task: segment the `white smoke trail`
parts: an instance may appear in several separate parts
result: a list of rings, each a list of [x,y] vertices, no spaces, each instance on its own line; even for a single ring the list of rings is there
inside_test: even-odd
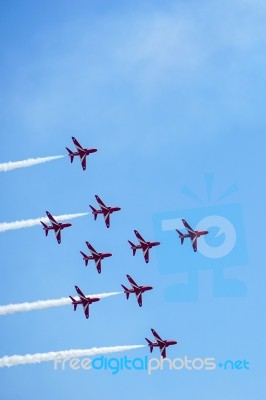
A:
[[[21,356],[22,355],[5,356],[0,359],[0,367],[10,367],[25,364],[33,364],[63,359],[69,359],[74,357],[93,356],[113,353],[120,352],[142,348],[147,346],[145,345],[130,345],[128,346],[123,346],[105,347],[86,349],[81,349],[52,352],[44,353],[28,354]]]
[[[12,304],[1,306],[0,307],[0,315],[5,315],[14,313],[19,312],[25,312],[35,310],[39,310],[48,308],[53,307],[58,307],[68,305],[72,303],[71,299],[68,297],[64,298],[49,300],[32,302],[28,302],[17,304]],[[96,294],[90,295],[86,295],[86,297],[93,297],[104,298],[117,295],[122,293],[124,292],[112,292],[108,293]],[[79,300],[79,296],[76,296],[72,298],[76,299],[74,300]]]
[[[54,156],[39,158],[29,159],[15,162],[11,162],[1,163],[0,166],[0,172],[6,172],[14,169],[21,168],[30,167],[39,164],[44,163],[58,159],[65,157],[65,155],[62,155],[58,156]]]
[[[0,232],[4,232],[10,230],[14,230],[24,228],[29,228],[35,226],[40,225],[40,221],[44,222],[45,223],[49,223],[49,221],[48,217],[38,217],[40,218],[33,219],[23,220],[12,222],[6,222],[0,223]],[[89,211],[85,213],[68,214],[64,215],[57,216],[53,217],[58,221],[62,221],[76,218],[85,216],[91,214]]]

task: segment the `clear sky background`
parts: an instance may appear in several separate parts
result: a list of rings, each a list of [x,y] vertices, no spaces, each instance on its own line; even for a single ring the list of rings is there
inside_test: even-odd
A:
[[[78,159],[71,165],[68,157],[45,164],[0,174],[0,222],[42,217],[47,209],[55,215],[89,211],[89,204],[95,204],[94,194],[99,194],[108,204],[122,206],[122,211],[111,216],[111,228],[107,231],[100,217],[95,223],[91,215],[73,221],[73,227],[62,232],[62,242],[59,246],[51,233],[46,239],[41,227],[0,233],[1,254],[0,304],[60,298],[74,293],[74,284],[87,293],[99,293],[119,290],[128,273],[139,283],[154,286],[154,290],[144,295],[141,310],[133,298],[126,302],[124,294],[103,300],[91,306],[91,318],[86,321],[81,310],[76,312],[69,306],[1,317],[1,356],[103,346],[145,344],[144,337],[151,337],[150,327],[154,327],[163,338],[180,339],[180,344],[169,349],[167,356],[214,357],[218,360],[249,359],[250,371],[156,371],[151,377],[144,371],[123,371],[114,376],[108,371],[53,371],[53,362],[0,370],[0,398],[7,400],[19,399],[128,398],[230,400],[262,399],[265,392],[264,346],[265,318],[265,265],[262,254],[265,243],[265,137],[266,5],[262,0],[184,1],[14,1],[0,2],[0,42],[1,46],[0,83],[1,124],[0,133],[0,162],[65,154],[65,146],[73,148],[71,136],[75,136],[85,146],[98,148],[98,152],[87,158],[87,171],[82,171]],[[137,229],[149,240],[158,239],[153,224],[154,214],[198,207],[194,200],[182,194],[182,187],[189,186],[202,200],[202,205],[208,207],[205,182],[205,173],[213,174],[215,199],[235,182],[239,189],[221,204],[237,203],[242,207],[248,263],[226,272],[246,283],[247,295],[243,297],[215,297],[212,292],[212,270],[199,271],[199,295],[196,301],[168,301],[166,289],[180,278],[175,271],[163,275],[157,249],[152,249],[150,263],[146,266],[140,253],[133,259],[127,240],[134,239],[133,229]],[[104,261],[102,274],[98,275],[92,264],[86,269],[78,250],[85,250],[86,239],[100,250],[113,252],[113,257]],[[187,245],[181,248],[176,237],[176,259],[166,261],[166,273],[170,263],[177,266],[186,253],[191,258],[191,248]],[[148,348],[127,352],[128,358],[148,356]]]

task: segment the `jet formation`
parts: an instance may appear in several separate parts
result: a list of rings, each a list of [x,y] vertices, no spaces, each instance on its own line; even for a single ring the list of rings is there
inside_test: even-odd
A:
[[[177,229],[176,230],[181,240],[181,245],[183,245],[185,239],[190,238],[194,252],[197,252],[198,246],[198,238],[209,233],[207,230],[195,230],[189,225],[185,219],[181,220],[187,232],[183,233]],[[107,206],[99,196],[95,195],[99,210],[90,205],[94,219],[97,220],[98,215],[102,214],[107,228],[110,228],[110,215],[122,209],[117,206]],[[128,241],[133,252],[134,257],[137,250],[142,250],[145,262],[149,264],[149,255],[150,249],[161,244],[160,242],[156,242],[146,241],[137,230],[133,230],[138,241],[138,244],[135,244],[129,240]],[[86,244],[91,254],[88,255],[80,250],[80,252],[87,267],[90,260],[94,262],[99,275],[102,271],[102,260],[113,255],[110,253],[97,252],[94,247],[86,240]],[[124,284],[121,285],[128,301],[130,294],[135,294],[139,307],[142,307],[142,294],[153,289],[153,286],[145,286],[137,284],[130,275],[126,276],[131,287],[127,288]],[[79,157],[81,162],[82,169],[86,171],[86,157],[91,154],[98,151],[94,148],[83,148],[74,136],[72,140],[76,148],[76,152],[66,148],[72,164],[75,157]],[[75,286],[76,291],[79,297],[78,300],[71,296],[69,296],[74,306],[74,311],[76,311],[78,305],[82,305],[86,319],[89,319],[89,308],[92,303],[100,301],[99,297],[86,297],[79,287]],[[154,329],[150,329],[156,341],[145,338],[152,354],[154,348],[158,347],[163,358],[166,358],[166,348],[178,343],[174,340],[163,340]],[[51,229],[55,232],[56,239],[59,244],[61,243],[61,231],[73,224],[58,222],[47,210],[46,213],[51,225],[48,225],[41,221],[46,237]]]

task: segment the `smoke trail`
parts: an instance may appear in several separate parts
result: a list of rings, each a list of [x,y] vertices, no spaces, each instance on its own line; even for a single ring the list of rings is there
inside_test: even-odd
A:
[[[1,306],[0,307],[0,315],[5,315],[14,313],[19,312],[25,312],[35,310],[39,310],[48,308],[53,307],[58,307],[68,305],[72,303],[71,299],[68,297],[64,298],[49,300],[32,302],[28,302],[17,304],[12,304]],[[90,295],[86,295],[86,297],[93,297],[104,298],[117,295],[122,293],[124,292],[112,292],[108,293],[96,294]],[[80,300],[78,296],[77,296],[73,298],[76,300]]]
[[[14,169],[21,168],[30,167],[39,164],[51,161],[65,157],[65,155],[61,155],[59,156],[55,156],[39,158],[29,159],[15,162],[11,162],[1,163],[0,166],[0,172],[6,172]]]
[[[118,352],[126,351],[146,347],[146,345],[131,345],[127,346],[101,347],[100,348],[82,349],[70,350],[44,353],[28,354],[21,356],[22,355],[5,356],[0,359],[0,367],[10,367],[19,365],[24,364],[33,364],[50,361],[64,359],[69,359],[75,357],[91,356],[107,354]]]
[[[24,220],[12,222],[6,222],[0,223],[0,232],[4,232],[10,230],[14,230],[24,228],[29,228],[38,225],[40,225],[40,221],[44,222],[45,223],[49,223],[49,221],[48,217],[41,217],[34,219]],[[62,221],[76,218],[84,216],[91,214],[87,212],[85,213],[68,214],[64,215],[56,216],[54,218],[59,221]]]

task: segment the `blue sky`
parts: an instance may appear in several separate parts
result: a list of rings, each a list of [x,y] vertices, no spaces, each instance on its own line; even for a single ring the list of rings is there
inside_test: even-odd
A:
[[[122,211],[112,216],[111,227],[108,231],[100,219],[94,222],[91,216],[73,220],[73,227],[63,232],[60,247],[51,235],[45,238],[41,227],[0,233],[1,257],[0,304],[60,298],[74,293],[74,285],[79,285],[87,294],[119,290],[128,273],[140,284],[152,285],[155,289],[145,295],[141,310],[132,298],[127,303],[123,295],[106,299],[92,306],[90,319],[86,321],[80,310],[74,314],[72,306],[1,317],[1,355],[8,355],[116,345],[143,344],[152,326],[165,338],[180,339],[179,345],[169,349],[168,356],[214,357],[218,360],[247,359],[251,365],[250,371],[157,371],[151,377],[142,371],[124,371],[114,376],[108,371],[53,371],[53,362],[1,370],[1,397],[7,400],[21,398],[38,399],[90,396],[133,399],[151,397],[155,399],[179,397],[183,399],[261,399],[263,395],[263,331],[265,266],[262,261],[264,201],[265,114],[264,105],[266,60],[265,53],[265,3],[259,0],[231,1],[212,1],[152,1],[75,1],[25,1],[1,2],[0,40],[2,57],[0,81],[1,127],[0,162],[65,154],[65,146],[73,147],[71,136],[76,136],[82,145],[100,149],[88,159],[87,169],[84,173],[76,159],[72,166],[67,157],[47,164],[0,174],[1,198],[0,222],[41,217],[47,209],[55,215],[88,211],[89,205],[95,203],[94,195],[98,194],[108,203],[122,207]],[[179,282],[186,282],[186,263],[194,255],[188,245],[181,248],[176,237],[175,259],[166,259],[164,273],[159,250],[152,249],[150,263],[146,266],[140,254],[133,258],[127,240],[134,238],[133,229],[137,229],[149,240],[158,240],[154,226],[155,215],[183,210],[188,220],[197,217],[197,207],[213,207],[236,204],[242,209],[245,240],[242,251],[249,255],[245,263],[222,270],[227,277],[241,279],[248,292],[244,297],[213,296],[213,275],[217,265],[205,269],[195,261],[199,292],[196,301],[168,301],[167,288]],[[113,252],[113,258],[105,260],[101,276],[92,265],[86,270],[78,250],[85,250],[86,239],[101,250]],[[205,173],[213,174],[213,195],[208,203],[206,192]],[[219,203],[214,201],[235,182],[239,190]],[[191,188],[202,200],[202,205],[181,193],[184,186]],[[130,358],[148,356],[147,348],[126,353]]]

